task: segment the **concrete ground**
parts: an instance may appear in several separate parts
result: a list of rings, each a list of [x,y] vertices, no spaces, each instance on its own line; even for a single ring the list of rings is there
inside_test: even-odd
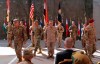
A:
[[[7,41],[5,40],[0,40],[0,64],[16,64],[18,60],[15,53],[14,48],[7,47]],[[42,50],[43,54],[36,54],[36,57],[33,58],[32,61],[34,64],[54,64],[54,59],[47,59],[47,55],[49,55],[47,53],[48,51],[46,47],[45,46],[43,41],[41,41]],[[95,64],[99,61],[100,61],[100,41],[97,41],[96,43],[97,51],[92,55],[94,55],[94,59],[93,57],[92,60],[94,63]],[[78,51],[81,50],[82,50],[82,48],[81,41],[77,40],[75,46],[77,48],[73,48]],[[57,48],[57,44],[56,43],[54,58],[56,54],[56,53],[64,50],[63,45],[62,43],[62,48]],[[31,43],[30,39],[29,41],[28,39],[27,44],[24,45],[23,49],[29,47],[30,47]]]

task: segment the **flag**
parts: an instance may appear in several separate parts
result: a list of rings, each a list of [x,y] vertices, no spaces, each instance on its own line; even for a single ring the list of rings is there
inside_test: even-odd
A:
[[[58,13],[58,21],[62,23],[61,11],[61,6],[59,2]]]
[[[4,21],[3,26],[2,24],[2,29],[4,32],[5,34],[7,31],[6,27],[7,21]]]
[[[66,17],[66,36],[70,35],[69,34],[69,30],[68,23],[68,19]]]
[[[81,31],[80,22],[78,22],[78,36],[82,35],[81,34]]]
[[[44,0],[44,24],[48,23],[49,22],[48,15],[47,3],[47,0]]]
[[[30,9],[30,18],[33,22],[33,20],[34,14],[33,16],[34,12],[34,4],[32,2]]]
[[[6,0],[7,12],[7,18],[6,16],[7,22],[9,22],[10,14],[10,0]]]

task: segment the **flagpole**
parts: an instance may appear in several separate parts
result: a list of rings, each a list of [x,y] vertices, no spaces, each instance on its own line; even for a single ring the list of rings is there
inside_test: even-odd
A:
[[[7,22],[9,22],[10,16],[10,0],[6,0],[7,10],[7,17],[6,18]]]

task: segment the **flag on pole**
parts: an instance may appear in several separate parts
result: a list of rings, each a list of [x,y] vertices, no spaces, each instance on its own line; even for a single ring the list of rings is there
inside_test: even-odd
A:
[[[80,21],[78,23],[78,36],[80,36],[81,32]]]
[[[7,10],[7,17],[6,18],[7,22],[9,22],[10,14],[10,0],[6,0]]]
[[[47,3],[47,0],[44,0],[44,24],[48,23],[49,22],[48,15]]]
[[[34,4],[32,2],[30,9],[30,18],[33,22],[34,12]]]
[[[68,23],[68,19],[66,17],[66,36],[70,35],[69,34],[69,30]]]

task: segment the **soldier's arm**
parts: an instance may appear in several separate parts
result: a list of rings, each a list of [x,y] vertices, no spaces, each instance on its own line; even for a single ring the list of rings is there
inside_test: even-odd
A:
[[[64,27],[62,25],[62,32],[64,32]]]
[[[26,30],[23,28],[23,32],[24,42],[28,41],[26,40],[28,39]]]

